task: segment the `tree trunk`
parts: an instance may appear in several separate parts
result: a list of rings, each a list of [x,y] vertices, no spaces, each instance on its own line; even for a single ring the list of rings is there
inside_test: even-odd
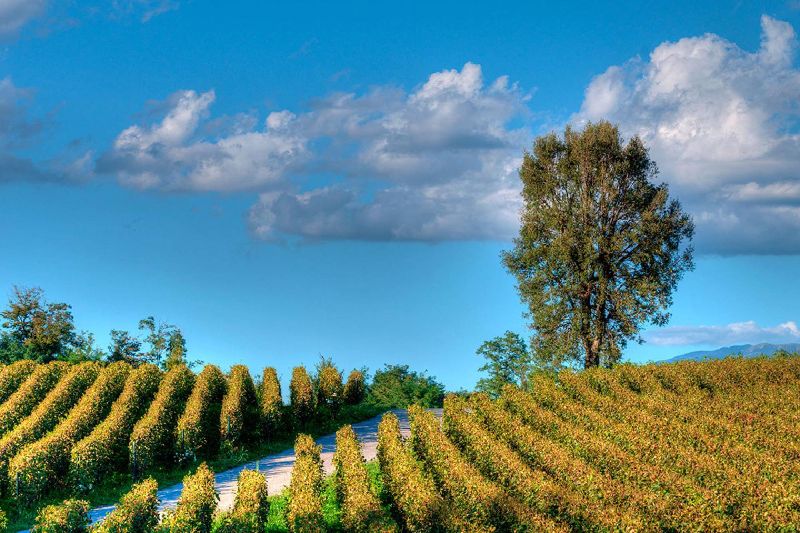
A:
[[[599,365],[599,340],[595,339],[588,339],[584,339],[585,356],[584,367],[586,369],[600,366]]]

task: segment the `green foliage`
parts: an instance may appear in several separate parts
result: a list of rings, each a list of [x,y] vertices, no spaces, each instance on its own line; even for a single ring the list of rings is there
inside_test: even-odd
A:
[[[259,397],[262,425],[262,435],[268,440],[273,438],[283,430],[284,424],[283,416],[284,410],[280,384],[276,370],[271,367],[264,368]]]
[[[198,376],[185,408],[178,422],[177,431],[177,449],[180,458],[184,460],[202,458],[207,459],[219,450],[220,438],[219,420],[227,384],[225,376],[217,366],[208,364]]]
[[[356,405],[364,400],[366,393],[366,387],[364,373],[359,370],[353,370],[349,375],[345,384],[343,392],[344,403],[348,405]]]
[[[131,368],[127,363],[119,362],[105,367],[91,386],[63,420],[46,436],[22,449],[11,461],[9,467],[9,476],[13,481],[13,493],[16,498],[28,501],[37,501],[46,493],[65,481],[72,447],[79,440],[90,433],[94,426],[108,414],[114,401],[120,394]]]
[[[29,288],[14,286],[13,294],[8,303],[8,308],[0,312],[4,321],[2,325],[8,337],[8,343],[23,348],[27,357],[43,362],[47,362],[66,352],[75,338],[74,324],[70,305],[63,303],[49,303],[45,300],[43,290],[37,287]],[[11,360],[6,356],[11,354],[0,354],[0,358],[7,362]]]
[[[243,365],[234,365],[231,369],[227,393],[223,399],[219,423],[222,438],[229,446],[236,447],[253,441],[257,435],[259,415],[258,402],[253,381],[247,367]]]
[[[0,370],[0,402],[5,402],[36,369],[38,366],[34,361],[28,360],[20,360],[4,366]]]
[[[322,496],[323,480],[322,461],[320,457],[321,447],[317,445],[309,435],[303,434],[297,436],[295,446],[295,463],[292,471],[289,492],[290,493],[286,519],[290,530],[294,533],[320,533],[325,531],[325,523],[322,510]]]
[[[312,382],[304,366],[298,366],[293,369],[292,377],[290,383],[290,399],[293,418],[296,425],[301,427],[306,425],[311,419],[315,410],[315,406]]]
[[[617,127],[607,122],[588,123],[581,132],[567,128],[562,139],[553,133],[536,139],[531,153],[525,152],[520,172],[523,188],[524,207],[520,232],[513,249],[504,254],[504,264],[517,279],[520,296],[528,306],[536,336],[533,348],[539,359],[558,365],[568,358],[579,361],[586,367],[615,364],[628,340],[636,339],[643,324],[650,322],[659,326],[667,323],[669,316],[666,310],[672,301],[672,294],[683,273],[693,267],[692,248],[684,245],[693,236],[693,223],[676,200],[670,200],[667,186],[653,184],[659,173],[642,141],[636,136],[624,145]]]
[[[35,524],[31,531],[34,533],[82,533],[88,531],[89,521],[88,513],[89,507],[89,503],[84,500],[69,499],[58,505],[50,505],[43,508],[37,515]]]
[[[128,331],[112,329],[110,333],[111,338],[111,342],[108,349],[108,358],[109,362],[124,361],[132,365],[140,363],[142,359],[141,348],[141,341],[135,337],[131,335]]]
[[[377,454],[384,486],[387,490],[398,515],[402,517],[406,529],[411,532],[419,533],[437,530],[443,510],[443,500],[437,491],[432,479],[425,474],[421,465],[403,444],[398,419],[394,413],[389,412],[384,415],[379,425],[378,436]]]
[[[333,459],[335,467],[334,481],[336,492],[342,515],[341,521],[345,530],[359,533],[392,532],[397,530],[395,524],[385,515],[378,499],[370,490],[370,481],[358,441],[351,425],[345,425],[336,434],[336,449]]]
[[[214,472],[203,462],[192,475],[187,475],[184,479],[184,485],[176,509],[166,515],[158,529],[158,533],[210,533],[212,528],[212,521],[214,512],[217,506],[218,498],[214,484]]]
[[[13,429],[23,419],[28,416],[69,369],[69,364],[59,361],[55,361],[44,365],[38,365],[34,371],[10,397],[0,407],[0,436],[4,435]]]
[[[341,373],[330,358],[322,358],[316,367],[315,384],[315,388],[317,405],[317,415],[323,418],[335,418],[340,410],[343,398],[343,390],[342,377]]]
[[[30,414],[11,431],[0,439],[0,470],[4,486],[8,487],[8,464],[18,451],[28,444],[36,441],[52,430],[80,399],[84,392],[96,379],[100,370],[100,365],[96,363],[83,363],[74,366],[71,370]]]
[[[263,533],[269,517],[270,505],[268,498],[267,481],[265,475],[253,470],[242,470],[239,475],[237,491],[233,510],[222,517],[219,526],[215,529],[215,533]]]
[[[152,403],[144,417],[136,423],[131,435],[129,446],[131,467],[136,477],[158,465],[171,464],[175,456],[176,428],[178,419],[183,410],[187,398],[191,392],[196,377],[186,366],[179,366],[167,372]]]
[[[150,533],[154,531],[159,521],[158,506],[159,502],[157,496],[158,484],[154,479],[149,478],[139,483],[134,484],[130,491],[122,497],[114,510],[98,525],[92,528],[92,533]]]
[[[386,365],[384,369],[376,371],[369,392],[369,397],[372,402],[391,408],[405,408],[412,404],[416,404],[425,407],[441,407],[444,399],[444,386],[434,378],[418,372],[409,370],[408,365]]]
[[[80,491],[87,491],[107,476],[126,467],[128,462],[128,443],[133,427],[147,409],[157,390],[161,379],[161,371],[152,364],[143,364],[131,372],[119,397],[112,406],[108,416],[87,436],[81,440],[72,448],[68,476],[73,487]]]
[[[522,388],[527,388],[530,374],[535,368],[533,359],[524,340],[517,334],[507,330],[503,337],[496,337],[483,343],[475,353],[485,358],[487,362],[478,369],[482,372],[488,372],[489,376],[479,380],[476,389],[487,393],[496,399],[505,385],[512,384]]]

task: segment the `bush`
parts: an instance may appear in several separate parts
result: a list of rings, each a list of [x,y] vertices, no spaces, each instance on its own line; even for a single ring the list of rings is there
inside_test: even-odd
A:
[[[9,468],[9,478],[14,481],[14,493],[17,498],[24,498],[28,500],[37,500],[60,482],[65,480],[70,458],[70,452],[75,442],[89,434],[96,424],[109,413],[112,403],[120,395],[131,367],[123,361],[109,365],[102,370],[96,380],[62,422],[48,435],[24,448],[11,460]]]
[[[153,478],[148,479],[134,485],[129,492],[122,497],[114,510],[98,525],[92,529],[92,533],[149,533],[153,532],[159,521],[158,505],[159,501],[157,497],[158,484]]]
[[[353,370],[349,375],[343,391],[343,396],[344,402],[348,405],[355,405],[362,402],[366,393],[366,388],[364,374],[358,370]]]
[[[347,425],[336,432],[336,450],[333,457],[335,468],[334,482],[337,496],[342,514],[342,524],[345,530],[359,533],[396,531],[396,527],[384,513],[379,500],[370,490],[370,480],[356,435],[351,426]]]
[[[219,422],[222,439],[232,446],[236,447],[254,440],[257,434],[259,424],[258,403],[254,384],[247,367],[242,365],[234,365],[231,369],[228,387],[228,391],[223,400]]]
[[[271,367],[266,367],[263,372],[263,376],[260,393],[260,403],[262,426],[262,433],[266,439],[270,439],[280,432],[283,428],[283,403],[280,384],[276,370]]]
[[[295,443],[295,463],[292,469],[286,517],[290,532],[299,533],[316,533],[325,531],[325,524],[322,509],[322,488],[323,480],[322,461],[320,455],[321,447],[315,444],[312,438],[305,434],[299,434]]]
[[[128,442],[135,423],[139,420],[152,400],[161,379],[161,371],[153,364],[143,364],[131,372],[119,397],[112,406],[109,414],[92,432],[77,443],[71,451],[68,479],[73,487],[80,491],[87,491],[109,474],[125,468],[128,462]]]
[[[176,425],[186,400],[191,391],[196,376],[184,365],[179,365],[166,373],[157,393],[145,416],[136,423],[132,432],[129,445],[131,467],[135,478],[159,464],[169,464],[175,456],[174,445],[176,438]]]
[[[306,370],[303,366],[298,366],[293,369],[292,377],[290,383],[290,398],[292,414],[296,425],[303,426],[309,422],[313,416],[314,412],[314,402],[312,382]]]
[[[6,401],[18,388],[36,369],[39,365],[35,362],[31,360],[21,360],[5,366],[0,371],[0,403]]]
[[[49,505],[40,510],[36,518],[35,523],[31,531],[33,533],[82,533],[88,531],[89,521],[88,515],[89,505],[88,501],[71,499],[65,501],[61,504],[55,505]]]
[[[179,458],[183,460],[195,460],[199,457],[206,459],[218,451],[220,439],[219,422],[222,401],[226,388],[226,380],[224,375],[218,367],[213,365],[207,365],[198,376],[194,387],[177,425],[177,446]]]
[[[338,415],[342,400],[343,393],[342,376],[331,360],[323,358],[317,367],[316,382],[316,386],[317,414],[323,418],[334,418]]]
[[[406,529],[412,532],[436,531],[443,508],[443,500],[437,491],[432,479],[426,476],[422,468],[410,451],[403,445],[398,418],[391,412],[384,415],[379,425],[377,453],[383,482],[399,515],[403,518]]]
[[[10,431],[23,419],[30,414],[33,410],[53,388],[70,367],[66,362],[55,361],[47,364],[39,365],[19,387],[0,407],[0,435],[4,435]]]
[[[386,365],[384,369],[376,371],[369,392],[370,399],[377,404],[393,408],[406,408],[413,404],[423,407],[442,407],[444,398],[444,386],[433,378],[421,373],[410,371],[408,365]]]
[[[26,445],[39,439],[53,428],[79,400],[88,387],[93,383],[99,372],[101,366],[97,363],[82,363],[73,367],[59,382],[56,386],[34,410],[31,414],[27,417],[12,431],[0,439],[0,469],[4,486],[8,488],[8,464],[18,451]]]
[[[192,475],[187,475],[184,479],[184,486],[176,508],[167,514],[158,529],[158,533],[211,533],[213,516],[217,506],[218,498],[214,483],[214,472],[203,462]]]
[[[269,512],[267,481],[265,475],[253,470],[241,470],[238,479],[238,486],[233,510],[222,518],[220,525],[215,529],[215,533],[263,533],[267,523]]]

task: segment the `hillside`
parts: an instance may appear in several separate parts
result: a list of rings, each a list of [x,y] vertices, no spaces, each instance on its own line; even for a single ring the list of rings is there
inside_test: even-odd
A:
[[[800,343],[773,344],[769,343],[759,343],[757,344],[750,344],[736,345],[724,347],[715,350],[701,351],[695,351],[680,355],[661,361],[667,363],[688,360],[700,361],[705,360],[721,359],[730,356],[737,355],[741,355],[747,358],[757,357],[763,355],[771,356],[780,351],[785,351],[791,353],[796,353],[800,352]]]

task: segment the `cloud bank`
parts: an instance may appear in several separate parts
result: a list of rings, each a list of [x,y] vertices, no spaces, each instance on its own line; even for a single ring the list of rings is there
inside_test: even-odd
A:
[[[585,99],[575,121],[608,119],[619,123],[627,134],[638,134],[645,140],[662,171],[662,176],[694,215],[697,225],[697,247],[700,252],[727,254],[793,254],[800,251],[800,71],[794,67],[797,39],[793,28],[787,23],[763,16],[761,20],[761,46],[756,52],[749,52],[714,34],[663,43],[652,52],[647,60],[633,59],[623,65],[613,66],[592,80],[585,93]]]
[[[753,321],[748,321],[719,326],[674,326],[646,332],[644,337],[647,342],[661,346],[713,345],[714,346],[721,346],[748,343],[759,343],[763,342],[776,343],[783,343],[800,342],[800,330],[795,322],[789,321],[773,327],[762,327]]]
[[[468,62],[462,69],[433,73],[423,85],[410,92],[387,86],[375,87],[365,94],[339,93],[315,102],[310,110],[298,113],[286,110],[270,113],[260,126],[249,115],[219,122],[227,126],[215,136],[203,135],[216,95],[212,92],[182,91],[171,96],[168,111],[161,121],[146,125],[133,125],[119,134],[111,150],[100,158],[98,171],[116,174],[122,184],[140,189],[225,192],[249,190],[259,192],[257,203],[251,208],[247,219],[254,235],[267,241],[293,237],[305,239],[413,240],[508,239],[516,232],[520,199],[516,170],[521,152],[532,136],[528,129],[508,125],[526,114],[525,95],[504,76],[486,85],[480,66]]]

